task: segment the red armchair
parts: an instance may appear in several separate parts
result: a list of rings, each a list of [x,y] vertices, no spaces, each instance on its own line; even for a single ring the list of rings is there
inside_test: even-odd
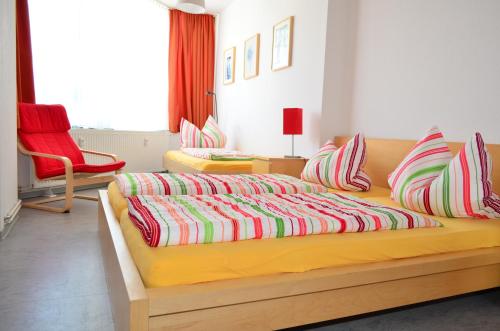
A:
[[[32,157],[36,176],[40,180],[66,180],[66,189],[65,196],[45,199],[22,204],[26,207],[56,212],[69,212],[72,207],[73,198],[93,200],[98,200],[92,197],[74,194],[74,187],[112,181],[114,176],[96,176],[100,174],[110,172],[118,173],[125,166],[125,162],[118,160],[117,155],[80,149],[69,134],[70,127],[65,108],[61,105],[44,105],[19,103],[19,112],[18,147],[21,153]],[[86,164],[83,153],[105,156],[111,158],[113,162],[100,165]],[[65,206],[60,208],[44,205],[44,204],[59,200],[65,200]]]

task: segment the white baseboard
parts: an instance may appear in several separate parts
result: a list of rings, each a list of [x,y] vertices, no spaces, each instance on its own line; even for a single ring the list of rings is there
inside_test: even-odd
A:
[[[18,220],[19,212],[21,208],[21,200],[18,200],[9,213],[5,216],[3,220],[4,224],[3,229],[0,233],[0,239],[3,239],[7,237],[17,220]]]

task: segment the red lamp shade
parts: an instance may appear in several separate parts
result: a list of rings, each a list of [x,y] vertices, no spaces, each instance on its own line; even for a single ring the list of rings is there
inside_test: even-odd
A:
[[[301,135],[302,133],[302,108],[283,108],[283,134],[286,135],[296,135],[294,134]]]

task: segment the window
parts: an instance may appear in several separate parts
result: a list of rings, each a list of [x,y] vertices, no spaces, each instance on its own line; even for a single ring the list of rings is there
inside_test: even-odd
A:
[[[155,0],[31,0],[29,4],[36,97],[38,103],[59,103],[65,105],[72,126],[140,131],[166,130],[168,123],[168,48],[169,32],[168,9]]]

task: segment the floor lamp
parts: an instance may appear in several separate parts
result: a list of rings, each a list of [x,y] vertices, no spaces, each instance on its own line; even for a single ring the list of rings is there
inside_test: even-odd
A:
[[[215,92],[210,90],[207,90],[206,92],[206,96],[210,96],[214,97],[214,107],[213,116],[216,122],[218,123],[218,119],[217,104],[217,96]]]

